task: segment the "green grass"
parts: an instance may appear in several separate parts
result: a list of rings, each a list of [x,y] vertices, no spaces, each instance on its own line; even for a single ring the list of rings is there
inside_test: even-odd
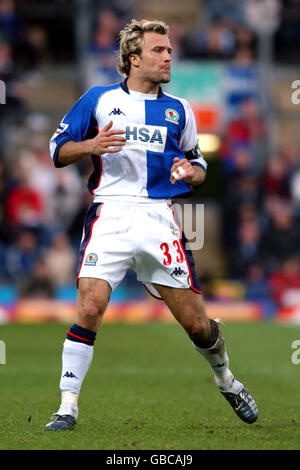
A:
[[[210,369],[204,360],[193,348],[189,340],[177,324],[152,323],[140,325],[116,324],[104,324],[97,337],[93,362],[82,388],[79,404],[79,418],[77,427],[71,432],[50,433],[43,430],[44,425],[58,408],[60,397],[58,386],[61,364],[61,352],[67,326],[62,324],[25,325],[19,324],[1,325],[0,338],[6,342],[7,365],[0,365],[0,395],[1,409],[0,432],[0,449],[13,450],[36,449],[103,449],[196,450],[201,449],[300,450],[299,382],[300,365],[293,365],[291,361],[291,343],[296,339],[300,339],[300,329],[295,327],[284,327],[271,323],[243,324],[228,324],[222,328],[231,362],[231,369],[240,380],[245,383],[257,400],[260,416],[256,424],[248,425],[238,419],[229,405],[216,389]]]

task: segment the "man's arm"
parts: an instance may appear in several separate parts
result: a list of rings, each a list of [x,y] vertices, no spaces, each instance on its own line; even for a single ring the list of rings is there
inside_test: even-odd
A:
[[[176,181],[181,180],[195,188],[201,185],[205,179],[206,175],[207,164],[199,148],[197,136],[197,128],[194,114],[190,105],[186,100],[181,99],[185,112],[186,125],[182,133],[179,145],[184,154],[185,158],[184,159],[174,158],[174,164],[171,169],[171,173],[170,180],[173,185]]]
[[[184,181],[194,187],[196,187],[202,184],[204,181],[206,177],[206,173],[204,169],[202,167],[194,165],[191,164],[192,168],[194,172],[194,176],[193,174],[189,179],[189,177],[185,178]]]
[[[111,130],[112,124],[113,124],[111,120],[97,135],[96,137],[79,142],[69,141],[62,145],[57,156],[57,161],[60,166],[64,166],[78,162],[87,156],[94,155],[100,155],[104,153],[115,153],[120,152],[122,147],[126,144],[126,139],[122,136],[126,132],[122,130]]]

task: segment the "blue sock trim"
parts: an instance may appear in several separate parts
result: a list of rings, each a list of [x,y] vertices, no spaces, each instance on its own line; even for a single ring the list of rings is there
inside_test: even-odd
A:
[[[72,341],[90,345],[91,346],[93,346],[96,338],[96,333],[92,331],[75,324],[73,324],[67,333],[67,339]]]

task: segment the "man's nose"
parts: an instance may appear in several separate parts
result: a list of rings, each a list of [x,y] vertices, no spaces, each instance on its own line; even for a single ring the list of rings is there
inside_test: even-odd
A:
[[[171,56],[169,52],[167,50],[164,55],[164,60],[167,62],[171,62]]]

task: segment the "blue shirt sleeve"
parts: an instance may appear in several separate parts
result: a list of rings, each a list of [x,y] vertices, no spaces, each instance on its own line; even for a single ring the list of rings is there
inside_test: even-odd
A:
[[[60,148],[68,141],[72,141],[79,142],[84,140],[91,129],[97,126],[97,122],[94,114],[97,102],[101,92],[100,87],[93,87],[86,92],[73,106],[64,117],[62,121],[53,135],[50,141],[50,154],[56,167],[62,167],[63,165],[58,163],[57,159]]]

